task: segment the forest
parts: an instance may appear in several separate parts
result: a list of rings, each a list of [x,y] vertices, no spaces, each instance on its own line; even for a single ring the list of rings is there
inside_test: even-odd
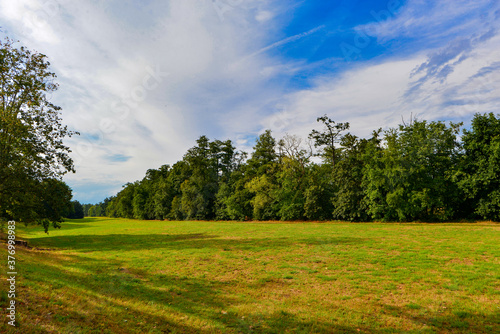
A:
[[[95,205],[83,205],[86,216],[103,216],[155,220],[272,220],[293,221],[297,220],[388,221],[440,221],[481,219],[500,221],[500,115],[488,113],[474,115],[469,129],[462,129],[462,124],[413,119],[409,122],[387,130],[374,130],[370,138],[359,138],[349,132],[350,123],[337,123],[326,115],[317,119],[321,130],[312,130],[307,140],[288,134],[278,141],[268,129],[258,137],[251,155],[237,150],[231,141],[212,140],[202,135],[193,147],[186,152],[182,160],[172,165],[164,165],[157,169],[149,169],[142,180],[126,184],[118,194]]]

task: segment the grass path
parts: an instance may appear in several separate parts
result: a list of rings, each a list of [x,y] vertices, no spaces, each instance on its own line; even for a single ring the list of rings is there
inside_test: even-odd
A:
[[[168,222],[97,218],[64,222],[62,230],[51,230],[48,236],[38,227],[18,226],[18,232],[32,246],[46,250],[17,249],[19,333],[28,333],[491,333],[500,332],[500,225],[491,223],[459,224],[240,223],[230,222]],[[5,311],[8,300],[5,293],[6,283],[3,279],[1,306]],[[5,319],[0,325],[0,333],[9,331]],[[4,244],[1,254],[7,254]]]

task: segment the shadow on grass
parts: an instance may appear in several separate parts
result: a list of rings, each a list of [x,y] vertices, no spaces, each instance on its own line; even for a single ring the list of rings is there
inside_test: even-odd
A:
[[[91,227],[95,227],[96,225],[94,224],[103,224],[108,225],[120,222],[114,221],[110,219],[104,218],[106,220],[103,220],[103,217],[84,217],[86,218],[78,219],[64,219],[64,220],[61,224],[61,230],[71,230],[81,228]],[[50,228],[49,231],[50,233]]]
[[[30,268],[25,270],[23,279],[30,285],[29,295],[24,296],[25,314],[34,319],[42,318],[41,323],[48,322],[60,332],[79,332],[84,329],[90,332],[111,333],[269,333],[358,333],[356,329],[347,328],[330,322],[305,320],[285,310],[264,314],[254,313],[245,317],[229,310],[245,302],[240,295],[233,294],[230,286],[243,283],[237,281],[231,282],[181,276],[171,272],[153,273],[137,268],[123,268],[121,259],[92,259],[81,255],[26,251],[31,257]],[[166,235],[129,235],[125,234],[61,236],[28,239],[32,246],[42,248],[69,249],[84,253],[88,251],[119,251],[164,249],[177,250],[208,248],[224,251],[241,251],[248,252],[279,249],[305,243],[314,245],[364,242],[353,238],[314,238],[310,239],[276,238],[242,238],[226,239],[217,235],[201,233]],[[29,305],[44,305],[42,310],[29,309]],[[72,303],[76,297],[79,307],[75,308]],[[49,299],[44,292],[50,294]]]
[[[427,327],[428,331],[421,331],[424,333],[433,333],[437,332],[450,333],[500,333],[500,311],[490,314],[480,313],[482,314],[471,313],[461,310],[448,310],[445,312],[428,312],[422,306],[412,304],[407,307],[402,307],[384,304],[382,306],[387,313],[400,318],[405,318],[418,325],[423,325]]]
[[[182,234],[164,235],[160,234],[138,235],[121,234],[93,235],[60,236],[28,239],[31,246],[41,248],[47,248],[70,249],[78,251],[116,251],[120,250],[125,251],[139,249],[149,250],[154,249],[174,249],[176,250],[210,248],[214,249],[231,250],[258,251],[288,247],[298,244],[316,245],[359,244],[365,242],[366,238],[349,238],[351,237],[298,239],[290,238],[238,238],[228,239],[217,235],[213,235],[202,233],[193,233],[191,234]]]
[[[46,329],[51,328],[49,332],[66,333],[74,332],[83,333],[207,333],[211,332],[189,325],[168,315],[179,313],[179,318],[194,313],[193,298],[188,294],[181,306],[171,306],[175,299],[160,291],[155,286],[147,285],[129,273],[114,271],[111,265],[108,271],[97,274],[79,274],[62,269],[45,261],[41,261],[32,266],[30,273],[23,278],[32,282],[20,288],[21,292],[18,298],[18,331],[26,333],[47,333]],[[87,270],[94,268],[95,261],[86,263],[79,258],[72,260],[72,268]],[[212,300],[213,291],[205,289],[200,296]],[[193,282],[184,282],[182,286],[189,286]],[[78,307],[74,305],[76,299]],[[24,293],[28,288],[29,293]]]
[[[328,320],[306,320],[295,314],[278,309],[272,313],[263,314],[256,310],[244,317],[235,310],[246,301],[231,290],[244,282],[224,282],[197,277],[178,276],[173,272],[153,273],[135,268],[123,268],[120,259],[92,259],[79,255],[71,255],[48,252],[23,251],[20,263],[22,275],[19,300],[20,332],[32,333],[45,332],[44,328],[52,328],[54,332],[115,333],[357,333],[395,333],[399,331],[388,328],[378,330],[368,326],[343,326]],[[290,246],[297,243],[322,244],[343,244],[361,243],[364,239],[348,238],[316,238],[295,240],[287,238],[251,239],[222,239],[217,236],[199,233],[190,234],[143,236],[132,235],[52,237],[43,239],[56,239],[56,244],[64,242],[78,250],[96,250],[98,246],[109,250],[132,249],[133,243],[139,243],[140,247],[178,249],[197,247],[209,247],[236,250],[255,250]],[[443,332],[452,333],[493,333],[499,330],[499,314],[469,314],[465,312],[447,314],[431,313],[419,315],[419,305],[413,305],[409,308],[383,305],[384,310],[396,317],[408,319],[417,324],[427,324],[430,331],[417,331],[421,333]],[[89,237],[96,238],[96,244],[86,245]]]
[[[281,310],[268,314],[253,313],[244,317],[237,313],[225,311],[243,302],[227,292],[227,284],[221,282],[197,278],[180,277],[173,274],[149,274],[121,268],[119,261],[92,260],[75,255],[67,256],[62,261],[56,254],[50,253],[27,252],[24,261],[30,260],[29,269],[25,271],[19,297],[19,330],[28,333],[44,332],[47,327],[57,332],[114,333],[313,333],[358,333],[360,328],[350,328],[326,321],[309,321],[301,319],[297,315]]]

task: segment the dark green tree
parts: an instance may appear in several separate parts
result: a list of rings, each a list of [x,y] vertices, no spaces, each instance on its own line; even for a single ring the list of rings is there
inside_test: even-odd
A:
[[[171,190],[172,201],[171,202],[171,207],[167,217],[174,220],[182,220],[186,218],[184,212],[182,208],[182,195],[181,186],[185,181],[189,179],[192,174],[192,171],[189,165],[186,161],[182,160],[174,164],[171,171],[168,176],[166,183]]]
[[[134,209],[133,202],[135,194],[135,189],[137,186],[137,182],[135,183],[127,183],[119,193],[114,197],[110,201],[108,205],[104,214],[110,217],[134,218]],[[100,215],[96,211],[98,206],[91,206],[88,210],[88,217],[96,216]]]
[[[278,155],[276,151],[277,145],[276,141],[272,135],[270,130],[267,130],[258,137],[251,157],[248,161],[247,177],[247,181],[244,188],[253,195],[250,201],[253,213],[253,218],[259,220],[269,220],[278,218],[279,204],[278,192],[279,187],[277,178],[278,166]]]
[[[48,231],[49,223],[51,222],[55,228],[61,228],[60,224],[66,216],[70,213],[72,206],[71,202],[72,194],[71,188],[65,182],[55,179],[47,179],[42,181],[39,188],[40,198],[40,209],[38,210],[39,216],[46,232]]]
[[[49,69],[50,64],[45,55],[30,51],[23,47],[16,48],[11,40],[7,39],[0,43],[0,216],[21,220],[28,222],[42,219],[45,212],[37,212],[36,208],[38,200],[34,197],[38,194],[37,189],[44,180],[57,179],[69,171],[74,171],[73,162],[69,155],[70,150],[63,142],[63,138],[76,134],[62,125],[60,115],[61,108],[51,103],[48,98],[58,87],[54,81],[56,76]],[[43,183],[42,188],[47,185]]]
[[[84,208],[82,204],[79,201],[75,200],[71,202],[71,209],[69,213],[66,218],[73,219],[80,219],[84,218]]]
[[[382,150],[373,150],[369,153],[364,174],[364,184],[369,214],[375,219],[407,221],[420,220],[445,220],[454,217],[460,196],[457,185],[453,181],[454,169],[457,164],[459,156],[457,137],[461,124],[450,123],[449,127],[441,122],[415,121],[408,125],[402,125],[397,129],[386,130],[385,137],[386,147]]]
[[[305,192],[308,186],[310,158],[312,157],[312,148],[303,148],[302,141],[298,136],[292,136],[287,134],[279,142],[279,160],[277,176],[277,181],[279,185],[277,192],[279,207],[278,214],[281,220],[301,220],[305,219],[305,205],[306,199]]]
[[[322,148],[321,155],[326,163],[328,163],[332,166],[334,166],[338,158],[338,150],[336,146],[339,142],[342,136],[341,135],[344,131],[348,130],[350,126],[348,122],[344,123],[337,123],[331,119],[326,115],[317,118],[317,122],[323,122],[324,128],[322,132],[314,130],[310,133],[309,138],[314,141],[314,146],[317,147]]]
[[[306,218],[310,220],[327,220],[332,219],[332,214],[333,210],[332,199],[335,193],[335,185],[334,187],[331,171],[331,166],[324,164],[312,164],[309,169],[308,184],[304,194],[305,198],[304,205],[304,213]]]
[[[474,214],[482,218],[496,221],[500,221],[500,117],[495,117],[494,113],[484,114],[485,115],[477,114],[474,116],[470,130],[465,130],[462,138],[464,154],[460,170],[457,174],[456,178],[467,199],[463,206],[469,211],[462,214],[470,217]]]
[[[83,206],[84,217],[86,217],[90,216],[89,214],[89,210],[92,206],[92,204],[88,204],[89,203],[81,205]]]
[[[242,220],[249,219],[252,215],[252,208],[250,202],[252,195],[245,187],[245,185],[248,181],[248,166],[244,162],[247,153],[237,152],[234,157],[234,166],[232,172],[223,181],[219,183],[219,189],[216,198],[216,218],[220,220],[228,219],[233,220]]]
[[[248,171],[252,174],[257,175],[262,175],[277,161],[278,157],[276,150],[277,143],[275,139],[272,135],[271,130],[267,130],[257,138],[253,153],[247,163],[249,167]]]
[[[215,216],[215,199],[217,191],[219,172],[219,166],[221,155],[219,143],[211,143],[206,136],[201,136],[197,141],[198,145],[188,150],[184,158],[192,172],[191,176],[181,184],[181,190],[182,194],[181,201],[182,210],[187,219],[213,219]]]
[[[257,138],[253,153],[248,161],[244,162],[247,156],[246,153],[237,152],[234,157],[234,167],[227,181],[221,184],[217,196],[217,217],[220,219],[233,219],[240,220],[251,219],[254,215],[254,208],[252,202],[256,194],[257,189],[255,185],[251,186],[250,183],[254,179],[262,176],[266,174],[272,173],[273,165],[277,162],[276,145],[276,141],[273,137],[270,130],[267,130]]]
[[[370,153],[379,148],[380,143],[379,136],[381,130],[374,132],[372,138],[368,139],[361,139],[349,133],[343,136],[340,143],[342,149],[335,167],[332,180],[335,186],[335,194],[332,198],[333,214],[334,219],[350,221],[366,221],[370,219],[367,210],[367,204],[365,198],[365,190],[362,184],[363,176],[365,165],[365,160]]]
[[[171,184],[168,180],[171,170],[170,165],[163,165],[157,170],[152,170],[148,171],[147,176],[151,184],[151,193],[147,203],[148,216],[152,219],[162,220],[167,218],[171,210],[171,205],[174,195],[174,191]]]

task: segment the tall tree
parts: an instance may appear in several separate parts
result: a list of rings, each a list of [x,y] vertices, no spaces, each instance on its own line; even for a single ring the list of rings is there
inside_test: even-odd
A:
[[[205,136],[201,136],[197,141],[198,145],[190,149],[186,154],[183,159],[190,170],[190,176],[181,183],[180,188],[182,195],[180,199],[175,200],[175,210],[179,209],[179,203],[184,216],[189,219],[213,219],[217,216],[223,202],[219,188],[221,184],[225,184],[229,181],[231,173],[234,171],[238,164],[240,154],[235,149],[230,140],[224,141],[217,140],[211,141]]]
[[[304,193],[305,198],[304,205],[304,213],[306,218],[310,220],[328,220],[332,218],[333,207],[332,204],[332,199],[335,193],[335,187],[333,183],[330,166],[326,164],[311,164],[309,172],[307,188]]]
[[[254,147],[254,150],[251,157],[248,161],[249,169],[252,173],[259,174],[264,174],[267,168],[269,168],[273,163],[277,161],[276,145],[277,145],[275,138],[272,135],[271,130],[267,130],[259,136]]]
[[[242,220],[247,219],[252,216],[252,210],[250,202],[252,195],[245,187],[245,185],[248,180],[247,168],[248,166],[244,162],[248,154],[241,152],[237,152],[234,156],[232,170],[219,184],[219,188],[216,197],[216,218],[222,220],[226,219],[237,220]]]
[[[220,147],[219,143],[211,143],[209,139],[205,136],[201,136],[197,141],[197,146],[189,149],[184,158],[193,173],[189,178],[182,183],[181,188],[182,195],[181,200],[182,209],[187,219],[212,219],[215,215],[215,198],[217,191],[217,183],[219,175],[219,166],[220,160],[219,151]]]
[[[464,153],[464,158],[462,162],[460,171],[457,176],[458,183],[467,197],[466,207],[475,214],[484,219],[500,221],[500,114],[497,119],[493,113],[482,115],[477,113],[472,120],[471,130],[464,130],[464,134],[462,138]]]
[[[186,218],[183,210],[182,209],[182,194],[181,187],[184,182],[189,179],[192,174],[192,171],[188,163],[184,159],[174,164],[171,171],[168,176],[167,181],[166,181],[170,188],[172,192],[172,196],[171,207],[167,217],[170,219],[181,220]]]
[[[361,139],[349,133],[343,136],[340,143],[342,150],[333,175],[333,181],[336,187],[335,195],[332,199],[333,209],[333,216],[335,219],[351,221],[366,221],[370,219],[367,210],[364,188],[362,184],[364,170],[367,153],[377,149],[380,144],[379,135],[381,130],[373,132],[372,138],[368,139]]]
[[[51,93],[57,90],[58,86],[54,81],[56,76],[49,68],[50,64],[45,55],[30,51],[23,47],[16,48],[11,40],[7,39],[0,43],[0,215],[17,218],[20,211],[24,211],[21,219],[28,221],[39,218],[35,210],[23,210],[23,208],[32,208],[34,188],[41,180],[58,178],[70,171],[74,171],[73,161],[69,156],[70,149],[63,142],[63,138],[76,134],[62,125],[60,115],[61,108],[51,103],[48,99]]]
[[[277,189],[278,191],[277,171],[278,155],[276,152],[276,141],[270,130],[267,130],[258,137],[251,158],[248,160],[247,181],[244,188],[253,195],[250,200],[253,210],[253,218],[260,220],[277,219],[279,207]]]
[[[309,169],[309,161],[312,155],[312,147],[304,148],[302,144],[302,140],[297,136],[287,135],[279,141],[280,162],[278,166],[277,180],[279,184],[279,189],[277,192],[279,204],[279,215],[282,220],[303,220],[305,217],[305,204],[306,200],[305,191],[308,185]]]
[[[149,176],[152,188],[150,197],[147,205],[150,217],[159,220],[167,218],[171,209],[171,205],[174,195],[174,190],[171,184],[168,180],[171,170],[170,165],[163,165],[157,170],[151,171]]]
[[[348,130],[350,126],[348,122],[344,123],[337,123],[331,119],[326,115],[317,118],[317,122],[323,123],[324,127],[322,132],[313,129],[308,138],[313,139],[315,147],[318,147],[322,148],[321,156],[323,157],[324,161],[334,166],[338,158],[338,154],[336,144],[338,144],[342,136],[341,137],[342,132]]]
[[[116,196],[117,197],[112,198],[105,213],[107,216],[114,217],[130,218],[134,218],[134,209],[133,202],[135,193],[135,189],[137,186],[137,182],[135,183],[127,183],[123,188]],[[88,209],[88,216],[95,216],[97,215],[95,206],[93,206]]]

